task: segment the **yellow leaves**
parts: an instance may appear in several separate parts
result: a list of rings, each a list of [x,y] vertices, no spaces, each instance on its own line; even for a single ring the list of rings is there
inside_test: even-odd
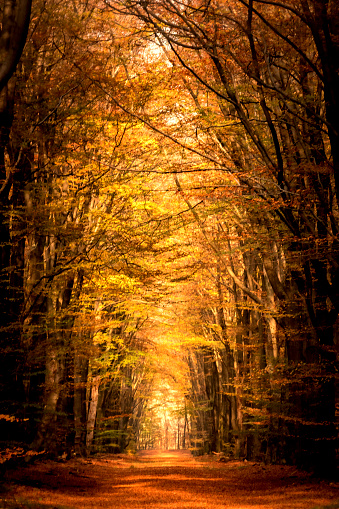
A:
[[[170,308],[167,312],[169,317],[163,317],[163,321],[161,324],[161,335],[156,342],[163,348],[168,348],[175,352],[179,359],[181,358],[183,352],[189,350],[217,348],[222,348],[223,346],[222,342],[214,338],[206,336],[202,334],[195,333],[190,328],[188,323],[184,324],[179,322],[175,323],[166,323],[165,320],[173,319],[175,316],[172,309],[172,315]],[[219,326],[210,324],[211,329],[214,329],[219,332]]]
[[[113,346],[116,347],[123,346],[124,341],[122,337],[118,335],[112,333],[111,330],[122,325],[122,321],[108,321],[105,325],[109,328],[109,332],[97,331],[93,336],[93,345],[97,346],[101,346],[105,350],[106,350]]]
[[[123,273],[114,274],[109,271],[105,271],[105,273],[99,274],[95,274],[91,280],[90,284],[85,286],[91,294],[93,290],[94,292],[93,296],[96,300],[100,295],[100,299],[105,302],[123,302],[127,299],[132,298],[139,293],[141,286],[140,281],[136,278]]]
[[[138,285],[136,279],[130,277],[124,274],[111,274],[106,277],[105,281],[105,285],[115,290],[119,290],[125,293],[132,293]]]
[[[188,349],[222,348],[222,342],[210,339],[206,339],[206,337],[197,335],[185,335],[177,338],[178,342],[178,346]]]

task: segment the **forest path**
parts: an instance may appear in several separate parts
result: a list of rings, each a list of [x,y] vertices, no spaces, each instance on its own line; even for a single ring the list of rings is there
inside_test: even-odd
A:
[[[144,451],[135,456],[121,455],[103,455],[87,459],[73,459],[64,463],[47,461],[7,472],[6,476],[7,490],[0,503],[1,508],[59,509],[63,508],[84,509],[94,508],[135,509],[141,508],[148,509],[284,509],[339,508],[339,484],[316,480],[306,474],[286,466],[266,466],[249,462],[231,461],[227,463],[221,463],[210,458],[195,459],[188,451]]]

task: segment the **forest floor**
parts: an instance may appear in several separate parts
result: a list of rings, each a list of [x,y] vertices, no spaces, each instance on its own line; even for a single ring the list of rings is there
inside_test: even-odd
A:
[[[40,461],[28,466],[9,470],[5,474],[4,484],[0,497],[0,508],[61,509],[113,508],[118,509],[304,509],[330,509],[339,508],[339,483],[320,480],[289,466],[265,465],[250,462],[230,461],[226,463],[219,462],[216,457],[193,458],[188,451],[147,451],[135,455],[102,455],[86,459],[75,458],[65,462]]]

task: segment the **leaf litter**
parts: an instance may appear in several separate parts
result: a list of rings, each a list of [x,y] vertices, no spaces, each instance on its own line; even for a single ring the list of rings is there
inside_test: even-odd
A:
[[[17,509],[110,509],[302,509],[339,509],[339,483],[322,480],[313,477],[309,473],[297,470],[293,467],[281,465],[266,465],[258,463],[231,460],[226,462],[220,462],[216,456],[193,457],[189,451],[144,451],[134,455],[118,455],[114,454],[98,455],[88,458],[76,458],[63,462],[47,460],[9,470],[4,475],[4,483],[0,501],[0,508]]]

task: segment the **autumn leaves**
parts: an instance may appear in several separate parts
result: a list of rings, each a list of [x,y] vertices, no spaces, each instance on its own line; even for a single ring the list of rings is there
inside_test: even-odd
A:
[[[297,10],[287,3],[195,1],[123,2],[77,2],[66,5],[47,2],[35,4],[27,44],[15,77],[14,110],[9,102],[4,107],[13,124],[3,152],[7,173],[14,167],[13,181],[2,201],[3,285],[9,298],[3,312],[2,414],[15,417],[37,446],[60,449],[74,445],[79,454],[93,447],[125,448],[131,439],[137,444],[144,414],[149,418],[152,383],[158,377],[155,355],[162,355],[160,346],[152,341],[153,331],[169,330],[159,320],[159,309],[166,307],[171,324],[170,343],[177,347],[186,439],[196,451],[227,450],[236,455],[313,464],[334,466],[334,369],[338,303],[336,148],[337,130],[329,107],[337,108],[336,70],[331,56],[336,47],[335,10],[303,2]],[[316,381],[309,390],[309,372]],[[173,347],[163,346],[165,357]]]

